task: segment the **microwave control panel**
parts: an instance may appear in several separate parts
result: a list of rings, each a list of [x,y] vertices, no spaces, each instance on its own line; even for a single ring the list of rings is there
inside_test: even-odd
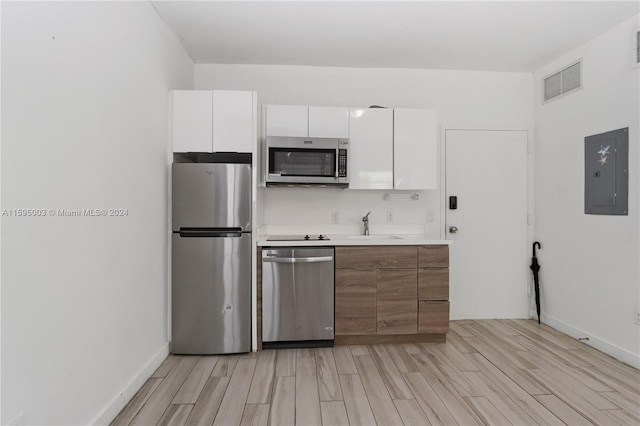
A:
[[[340,178],[347,177],[347,150],[345,149],[339,149],[338,156],[338,177]]]

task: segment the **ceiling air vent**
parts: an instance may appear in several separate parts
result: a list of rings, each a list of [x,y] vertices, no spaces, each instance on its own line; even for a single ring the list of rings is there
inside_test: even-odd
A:
[[[581,61],[579,61],[567,67],[544,78],[543,86],[544,90],[544,103],[565,94],[581,88],[582,79],[581,68]]]

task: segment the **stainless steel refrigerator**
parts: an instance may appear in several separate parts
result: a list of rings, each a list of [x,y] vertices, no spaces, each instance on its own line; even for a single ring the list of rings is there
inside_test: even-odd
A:
[[[196,163],[173,163],[172,171],[172,354],[219,354],[249,352],[251,347],[251,167],[247,164]]]

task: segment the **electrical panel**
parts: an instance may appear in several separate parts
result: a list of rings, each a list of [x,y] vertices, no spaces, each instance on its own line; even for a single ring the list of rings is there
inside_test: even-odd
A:
[[[585,214],[602,215],[628,215],[628,151],[629,129],[624,128],[604,133],[585,137]]]

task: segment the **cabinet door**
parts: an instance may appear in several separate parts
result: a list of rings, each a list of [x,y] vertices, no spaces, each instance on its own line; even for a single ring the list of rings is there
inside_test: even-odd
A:
[[[441,301],[445,301],[449,300],[449,268],[420,268],[418,271],[418,299],[422,300]]]
[[[393,189],[393,110],[389,109],[351,108],[349,122],[350,145],[349,174],[350,178],[349,189]]]
[[[335,335],[370,335],[376,333],[376,270],[363,271],[350,269],[335,269]]]
[[[394,113],[394,188],[401,190],[414,190],[437,189],[438,160],[437,151],[437,142],[438,138],[436,114],[436,110],[410,109],[395,108]]]
[[[267,105],[266,112],[266,128],[267,136],[279,136],[308,137],[308,106],[284,105]]]
[[[377,294],[377,334],[417,334],[417,329],[418,304],[417,299],[417,274],[416,269],[397,270],[389,269],[387,270],[376,270]]]
[[[421,301],[420,300],[419,304],[418,333],[431,334],[446,334],[449,330],[449,302],[445,301]]]
[[[254,132],[254,117],[256,114],[256,107],[254,103],[254,94],[250,91],[213,91],[213,152],[241,152],[250,153],[252,152]]]
[[[208,91],[182,90],[176,90],[172,92],[172,110],[173,114],[172,125],[172,130],[173,152],[212,152],[213,109],[212,92]]]
[[[308,137],[349,138],[349,109],[345,107],[318,107],[310,106],[308,112]]]

